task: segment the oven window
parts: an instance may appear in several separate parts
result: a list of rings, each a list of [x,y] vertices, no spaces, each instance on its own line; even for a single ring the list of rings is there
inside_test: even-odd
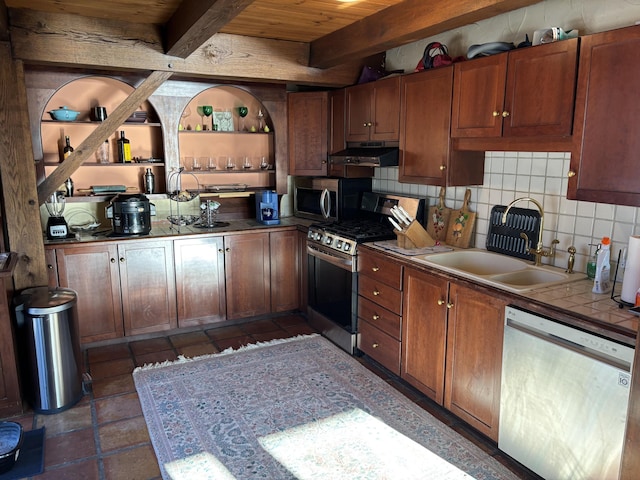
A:
[[[308,262],[309,287],[308,298],[309,306],[322,315],[351,333],[356,333],[357,291],[357,274],[329,263],[312,255],[308,255]]]

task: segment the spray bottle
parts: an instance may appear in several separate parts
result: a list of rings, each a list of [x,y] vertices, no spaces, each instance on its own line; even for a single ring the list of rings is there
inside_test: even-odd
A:
[[[611,242],[609,237],[602,237],[601,246],[597,253],[596,264],[596,268],[594,281],[594,285],[592,291],[593,293],[602,294],[607,292],[610,288],[610,244]]]

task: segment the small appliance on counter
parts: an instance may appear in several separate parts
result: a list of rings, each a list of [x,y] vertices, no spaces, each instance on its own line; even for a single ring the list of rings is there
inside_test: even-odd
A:
[[[278,204],[278,196],[276,192],[269,190],[260,190],[255,192],[256,206],[256,220],[261,223],[267,225],[275,225],[280,224]]]
[[[50,196],[49,200],[45,202],[45,206],[49,215],[46,227],[46,235],[49,240],[69,238],[75,236],[70,231],[67,223],[63,215],[65,207],[65,197],[63,192],[55,192]]]
[[[106,217],[112,221],[112,226],[113,232],[109,236],[120,236],[147,235],[151,230],[151,217],[156,215],[155,205],[149,202],[148,198],[143,194],[126,194],[120,193],[111,199],[110,203],[106,208]]]

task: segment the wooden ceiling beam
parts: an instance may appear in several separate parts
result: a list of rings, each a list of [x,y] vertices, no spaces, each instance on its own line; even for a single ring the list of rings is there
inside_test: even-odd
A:
[[[11,41],[14,58],[33,64],[115,71],[169,71],[181,76],[214,78],[223,80],[280,83],[289,83],[334,87],[341,87],[355,83],[362,67],[362,62],[356,60],[330,69],[309,68],[309,45],[305,43],[223,34],[216,34],[186,59],[164,55],[160,29],[155,26],[71,15],[40,12],[23,9],[9,9]]]
[[[111,113],[105,121],[100,123],[96,128],[64,161],[61,165],[38,186],[38,199],[41,205],[67,179],[71,176],[79,166],[93,154],[97,149],[145,100],[166,80],[170,77],[173,73],[154,71]]]
[[[166,54],[182,58],[186,58],[193,53],[208,39],[220,31],[227,23],[233,19],[256,0],[184,0],[165,26],[164,30],[165,48]]]
[[[362,58],[435,35],[507,12],[540,2],[542,0],[434,0],[427,2],[423,0],[405,0],[310,43],[310,67],[327,68],[358,58]]]

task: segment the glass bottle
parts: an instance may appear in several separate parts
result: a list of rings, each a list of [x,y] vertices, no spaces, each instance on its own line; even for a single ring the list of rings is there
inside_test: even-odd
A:
[[[105,142],[100,145],[96,151],[95,156],[98,163],[103,164],[108,164],[110,159],[109,156],[109,141],[108,138]]]
[[[132,160],[130,142],[125,136],[125,131],[120,131],[120,137],[117,142],[118,148],[118,161],[121,163],[131,163]]]
[[[154,193],[155,185],[155,178],[151,168],[147,168],[146,171],[144,179],[145,189],[145,193],[148,194],[152,194]]]
[[[63,148],[63,153],[62,160],[63,160],[70,156],[74,149],[71,145],[69,136],[65,136],[65,145]]]

